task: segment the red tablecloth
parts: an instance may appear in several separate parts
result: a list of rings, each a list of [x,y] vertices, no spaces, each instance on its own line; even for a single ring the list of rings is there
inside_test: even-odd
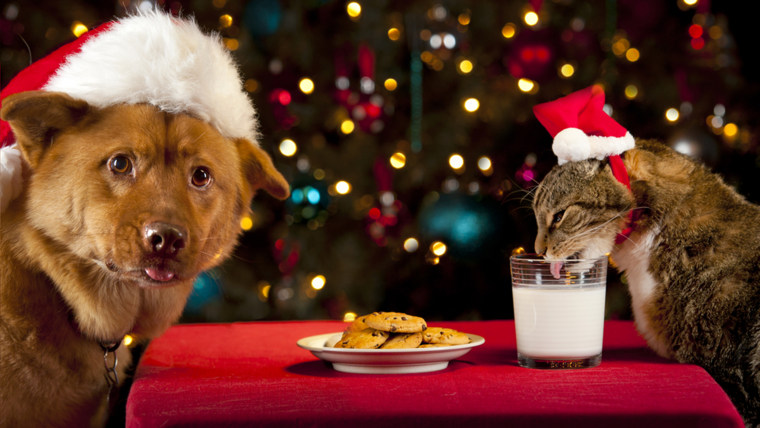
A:
[[[679,364],[659,358],[648,349],[630,322],[608,321],[605,325],[603,363],[597,368],[553,371],[517,367],[513,321],[458,322],[432,323],[483,336],[487,341],[441,371],[421,374],[391,375],[365,375],[340,373],[296,345],[298,338],[343,330],[345,324],[333,321],[308,321],[304,322],[263,322],[205,325],[177,325],[152,342],[141,359],[128,400],[126,427],[193,426],[347,426],[420,427],[519,426],[638,427],[743,427],[742,420],[722,390],[703,369],[693,365]]]

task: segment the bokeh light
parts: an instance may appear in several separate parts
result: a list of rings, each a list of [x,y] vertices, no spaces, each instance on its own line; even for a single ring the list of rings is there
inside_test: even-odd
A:
[[[399,152],[397,152],[390,156],[389,161],[392,167],[396,169],[400,169],[404,167],[406,163],[406,157],[403,153]]]
[[[291,139],[285,139],[281,141],[279,146],[279,150],[281,154],[287,157],[294,156],[297,151],[297,146],[295,142]]]
[[[226,14],[219,16],[219,23],[222,28],[227,28],[231,27],[233,23],[233,19],[231,15],[227,14]]]
[[[467,59],[464,59],[459,62],[458,67],[459,71],[464,74],[469,74],[467,73],[473,72],[472,71],[474,67],[473,62]]]
[[[78,21],[75,21],[71,26],[71,30],[73,34],[77,37],[81,37],[80,36],[88,31],[88,27],[86,26],[82,23]]]
[[[362,10],[362,9],[361,5],[357,2],[351,2],[347,4],[346,9],[348,15],[353,19],[359,18],[361,14]]]
[[[323,289],[326,283],[326,279],[325,276],[321,275],[315,275],[312,279],[310,283],[311,287],[315,290],[319,290]]]
[[[480,101],[476,98],[469,98],[465,100],[463,104],[463,108],[468,112],[474,112],[478,110],[480,106]]]
[[[568,63],[564,63],[560,68],[560,75],[565,78],[568,78],[574,75],[575,71],[575,69],[573,65]]]
[[[665,117],[668,122],[675,122],[679,119],[680,115],[679,111],[675,108],[668,108],[665,113]]]
[[[430,249],[433,254],[437,256],[442,256],[446,253],[447,249],[447,247],[443,242],[439,241],[436,241],[431,244]]]
[[[518,80],[518,87],[521,91],[525,93],[529,93],[533,92],[536,88],[537,86],[535,82],[529,79],[525,78],[522,78]]]
[[[349,134],[353,132],[355,128],[355,125],[353,121],[349,119],[346,119],[341,122],[340,129],[343,134]]]
[[[459,154],[454,153],[450,156],[448,161],[451,168],[457,170],[461,169],[464,165],[464,161],[463,157]]]
[[[335,190],[338,194],[343,195],[350,193],[351,189],[351,184],[344,180],[342,180],[335,183]]]
[[[477,164],[479,169],[484,172],[490,170],[492,167],[492,162],[489,157],[483,156],[478,159],[478,163]]]
[[[419,244],[418,240],[413,237],[410,237],[405,240],[403,244],[404,250],[410,253],[414,252],[419,248]]]
[[[512,23],[506,23],[502,28],[502,36],[506,39],[510,39],[514,37],[516,33],[516,26]]]
[[[242,230],[246,231],[250,230],[253,226],[253,219],[249,216],[246,215],[241,218],[240,222],[240,226]]]
[[[529,26],[535,26],[539,21],[539,17],[537,13],[533,11],[528,11],[530,12],[525,13],[523,19],[524,17],[524,22]]]
[[[299,82],[299,89],[305,94],[311,94],[314,90],[315,86],[313,81],[309,78],[307,77],[303,77]]]

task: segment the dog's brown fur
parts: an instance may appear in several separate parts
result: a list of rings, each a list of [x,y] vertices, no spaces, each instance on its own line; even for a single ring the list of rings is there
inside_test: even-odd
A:
[[[0,233],[0,426],[90,426],[104,423],[107,392],[102,344],[119,340],[128,333],[140,339],[158,336],[179,318],[196,275],[219,264],[232,251],[239,233],[239,222],[258,188],[282,199],[288,196],[288,185],[264,151],[247,141],[226,139],[207,123],[186,115],[165,113],[150,105],[118,105],[99,109],[61,93],[26,92],[5,98],[0,115],[10,123],[24,158],[24,191],[2,214]],[[180,231],[183,243],[171,252],[159,253],[145,234],[151,224],[168,224]],[[196,187],[190,178],[199,165],[209,169],[212,179],[209,185]],[[119,154],[130,158],[133,169],[126,175],[112,169],[111,160]],[[117,350],[120,380],[131,356],[124,346]],[[147,269],[162,273],[160,280],[152,279]]]

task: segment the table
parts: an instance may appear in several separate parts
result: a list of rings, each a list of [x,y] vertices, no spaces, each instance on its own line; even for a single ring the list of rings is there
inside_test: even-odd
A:
[[[148,346],[138,366],[127,403],[126,427],[192,426],[323,427],[340,425],[368,427],[523,427],[550,426],[573,427],[739,427],[745,426],[734,407],[716,382],[700,367],[672,362],[656,356],[638,335],[630,321],[606,321],[602,364],[596,368],[554,371],[521,368],[517,364],[513,321],[496,321],[428,323],[483,336],[486,342],[450,364],[445,370],[428,373],[396,375],[351,374],[338,372],[295,343],[305,336],[341,331],[346,324],[337,321],[265,322],[183,325],[174,326]]]

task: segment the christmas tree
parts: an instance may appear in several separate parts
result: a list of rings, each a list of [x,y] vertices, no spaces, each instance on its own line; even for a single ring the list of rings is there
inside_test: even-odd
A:
[[[405,311],[433,320],[512,318],[508,258],[512,251],[531,250],[536,226],[530,206],[530,191],[556,163],[549,136],[532,115],[532,106],[596,83],[605,86],[609,113],[637,137],[658,139],[708,164],[751,201],[760,202],[760,189],[754,179],[760,169],[757,126],[757,74],[748,60],[753,36],[742,5],[712,4],[707,0],[467,1],[195,0],[191,1],[9,2],[2,9],[2,85],[23,67],[90,28],[135,9],[156,7],[182,15],[192,15],[207,31],[216,31],[241,65],[240,72],[259,112],[263,146],[292,185],[292,196],[284,203],[260,194],[253,203],[253,216],[240,221],[243,233],[235,256],[221,267],[200,277],[186,309],[184,321],[343,318],[345,314],[382,310]],[[612,318],[630,318],[628,298],[622,279],[610,272],[606,315]]]

